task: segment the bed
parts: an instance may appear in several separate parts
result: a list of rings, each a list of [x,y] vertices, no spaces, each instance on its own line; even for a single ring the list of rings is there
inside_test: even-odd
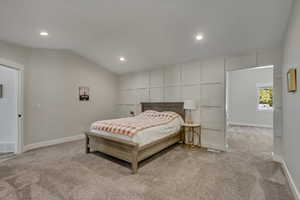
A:
[[[182,119],[185,119],[185,114],[183,106],[183,102],[172,102],[150,103],[141,103],[141,111],[143,112],[151,110],[162,112],[163,111],[169,111],[177,113],[180,117],[176,120],[171,120],[170,123],[165,124],[164,129],[160,129],[163,127],[156,126],[150,127],[141,131],[137,137],[132,137],[120,136],[116,137],[116,134],[110,133],[106,131],[98,130],[91,130],[85,133],[86,137],[86,153],[98,151],[103,153],[131,163],[132,169],[133,174],[137,173],[138,169],[138,163],[143,160],[180,141],[183,139],[181,127]],[[151,137],[146,137],[147,135],[151,135]]]

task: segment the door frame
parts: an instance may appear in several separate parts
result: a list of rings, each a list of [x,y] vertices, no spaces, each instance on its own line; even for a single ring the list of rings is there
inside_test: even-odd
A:
[[[225,141],[226,149],[230,148],[229,147],[227,137],[228,139],[228,133],[227,135],[228,127],[228,119],[229,115],[228,111],[229,95],[229,88],[228,83],[230,78],[229,77],[229,73],[235,71],[251,69],[257,69],[269,66],[272,66],[273,72],[273,80],[272,84],[273,86],[273,90],[274,92],[275,83],[275,78],[276,78],[274,74],[275,66],[275,64],[266,64],[259,66],[258,64],[257,66],[241,67],[233,69],[227,69],[225,68],[225,108],[225,113],[224,111],[225,117]],[[275,110],[275,106],[272,112],[273,112],[272,118],[273,122],[272,130],[273,134],[272,133],[273,141],[272,148],[272,152],[274,152],[275,146],[275,139],[274,128]],[[274,105],[274,93],[273,94],[273,107]]]
[[[24,87],[24,66],[18,63],[16,63],[6,59],[0,58],[0,65],[1,65],[5,67],[17,70],[18,74],[18,95],[17,100],[17,112],[18,116],[20,113],[21,117],[18,117],[18,129],[17,142],[16,146],[15,153],[18,154],[22,153],[24,148],[23,137],[23,121],[24,117],[23,113],[24,103],[24,97],[23,93]]]

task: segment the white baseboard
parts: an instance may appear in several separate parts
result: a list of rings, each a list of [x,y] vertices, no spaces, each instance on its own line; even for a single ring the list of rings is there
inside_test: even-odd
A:
[[[296,200],[300,200],[300,194],[297,188],[291,175],[289,171],[286,163],[282,157],[278,155],[274,154],[273,155],[273,159],[276,163],[277,162],[281,163],[282,167],[283,170],[285,175],[286,175],[288,182],[289,185],[293,195],[295,199]]]
[[[207,149],[208,152],[217,153],[221,153],[221,151],[219,150],[208,148]]]
[[[32,144],[31,144],[24,146],[24,152],[35,149],[43,147],[45,147],[58,144],[74,141],[80,140],[85,138],[85,136],[84,134],[80,134],[80,135],[71,136],[69,137],[65,137],[57,139],[41,142],[36,143]]]
[[[247,123],[233,122],[228,122],[229,125],[244,126],[256,127],[265,128],[273,128],[273,126],[269,125],[254,124]]]
[[[12,142],[0,142],[0,152],[5,153],[11,152],[15,152],[16,148],[16,143]]]
[[[202,144],[201,146],[208,149],[208,150],[212,152],[212,151],[219,152],[225,152],[227,151],[226,147],[212,144]]]

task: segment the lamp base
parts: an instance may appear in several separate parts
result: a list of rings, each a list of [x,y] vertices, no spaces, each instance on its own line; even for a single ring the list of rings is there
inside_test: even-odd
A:
[[[186,117],[186,123],[189,124],[193,124],[192,117],[192,115],[191,110],[187,110]]]

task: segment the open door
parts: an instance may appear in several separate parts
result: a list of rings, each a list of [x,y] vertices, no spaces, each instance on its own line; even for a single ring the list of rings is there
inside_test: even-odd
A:
[[[10,62],[4,61],[0,59],[0,111],[0,156],[4,157],[10,154],[21,153],[23,149],[23,139],[22,135],[23,123],[23,110],[22,85],[23,68],[19,65]]]

